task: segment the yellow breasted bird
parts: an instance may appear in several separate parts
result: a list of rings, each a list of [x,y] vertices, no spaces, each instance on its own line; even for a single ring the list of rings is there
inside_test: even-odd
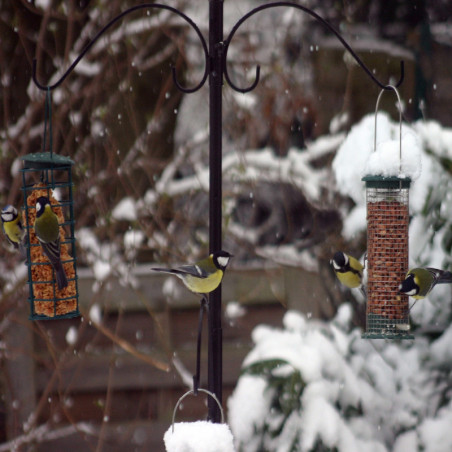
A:
[[[399,291],[414,298],[419,299],[425,298],[437,284],[443,284],[452,283],[452,272],[429,267],[422,268],[418,267],[409,270],[404,280],[399,287]]]
[[[69,284],[68,283],[64,268],[61,261],[60,254],[60,234],[58,218],[56,214],[52,210],[49,199],[46,197],[38,197],[36,204],[36,216],[34,226],[35,233],[40,243],[43,252],[50,262],[54,270],[59,291]]]
[[[330,262],[337,278],[342,284],[349,288],[361,288],[363,295],[366,295],[363,286],[363,274],[364,266],[355,258],[338,250],[334,255]]]
[[[195,293],[204,295],[213,291],[219,286],[223,278],[227,266],[232,255],[225,251],[220,251],[212,254],[208,257],[195,263],[174,268],[152,268],[152,270],[172,274],[180,278],[187,288],[191,291]]]
[[[5,235],[10,244],[17,250],[21,252],[21,256],[25,257],[24,238],[24,230],[22,226],[21,220],[17,210],[14,206],[8,205],[3,208],[1,212],[2,228]]]

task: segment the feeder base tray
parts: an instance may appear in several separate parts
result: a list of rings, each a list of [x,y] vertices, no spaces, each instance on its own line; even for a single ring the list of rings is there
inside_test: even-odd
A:
[[[397,340],[414,339],[414,335],[409,332],[406,328],[407,320],[401,319],[398,320],[389,318],[371,313],[367,315],[367,326],[366,330],[362,335],[362,339],[390,339]]]

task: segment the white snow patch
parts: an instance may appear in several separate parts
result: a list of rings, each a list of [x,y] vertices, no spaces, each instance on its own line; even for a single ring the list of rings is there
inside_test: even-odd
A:
[[[93,304],[90,309],[88,314],[90,319],[95,323],[96,323],[100,324],[102,320],[102,312],[101,308],[99,304]]]
[[[166,432],[164,436],[165,447],[167,452],[234,452],[233,437],[231,432],[227,424],[221,424],[204,421],[198,421],[196,422],[183,422],[174,424],[174,432],[172,425]]]
[[[110,263],[105,261],[99,260],[97,260],[93,265],[93,269],[94,275],[97,281],[104,281],[108,278],[112,271],[112,268]]]
[[[230,302],[226,304],[225,313],[226,318],[227,318],[232,321],[244,316],[246,313],[246,309],[239,302],[235,301],[230,301]]]
[[[65,337],[66,341],[69,345],[74,345],[76,342],[78,338],[78,331],[76,327],[75,326],[71,326],[68,330]]]
[[[115,207],[112,212],[112,217],[117,220],[135,221],[137,218],[136,202],[130,197],[126,197],[121,200]]]

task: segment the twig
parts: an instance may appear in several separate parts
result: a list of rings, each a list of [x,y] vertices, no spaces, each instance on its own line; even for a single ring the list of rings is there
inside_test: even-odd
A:
[[[107,328],[88,316],[85,315],[100,332],[106,336],[112,341],[118,345],[124,350],[139,359],[157,368],[162,371],[169,372],[171,368],[169,364],[163,362],[137,350],[132,344],[124,339],[118,337]]]

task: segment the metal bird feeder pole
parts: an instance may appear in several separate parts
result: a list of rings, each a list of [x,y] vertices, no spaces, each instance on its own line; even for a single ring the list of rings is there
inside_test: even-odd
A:
[[[210,135],[209,144],[209,246],[211,254],[222,249],[222,90],[224,66],[223,49],[223,0],[209,0],[209,52],[210,56],[209,71],[209,99],[210,111],[209,118]],[[209,295],[208,324],[208,390],[216,395],[217,399],[222,403],[222,354],[223,350],[222,343],[222,310],[221,287],[219,287]],[[209,418],[215,422],[220,422],[221,416],[219,405],[210,397],[208,401]]]
[[[209,123],[210,127],[209,162],[210,179],[209,196],[209,244],[210,252],[220,251],[222,247],[222,100],[223,78],[227,81],[229,88],[242,93],[252,91],[259,83],[260,67],[256,66],[256,76],[254,81],[249,87],[239,87],[232,81],[227,68],[227,53],[232,39],[239,27],[250,17],[261,11],[277,7],[294,8],[306,13],[321,23],[336,36],[370,78],[382,89],[390,89],[388,85],[382,84],[366,66],[342,37],[329,23],[309,8],[290,2],[277,2],[265,4],[255,8],[246,14],[235,24],[227,37],[223,38],[223,0],[209,0],[209,39],[207,44],[198,26],[187,16],[176,8],[156,3],[146,3],[128,9],[110,21],[88,44],[58,81],[50,86],[40,84],[36,77],[36,61],[33,62],[33,79],[36,86],[43,90],[51,90],[59,86],[104,32],[111,26],[130,13],[142,9],[164,9],[176,14],[187,22],[197,34],[202,45],[205,58],[205,70],[201,80],[195,87],[189,88],[183,87],[178,81],[175,69],[172,69],[174,83],[182,92],[191,93],[198,91],[209,79]],[[209,295],[208,334],[208,389],[222,403],[222,360],[221,289],[219,288]],[[218,404],[214,401],[209,400],[209,419],[214,422],[221,422],[221,414]],[[401,60],[399,82],[394,86],[400,86],[404,77],[404,66]]]

